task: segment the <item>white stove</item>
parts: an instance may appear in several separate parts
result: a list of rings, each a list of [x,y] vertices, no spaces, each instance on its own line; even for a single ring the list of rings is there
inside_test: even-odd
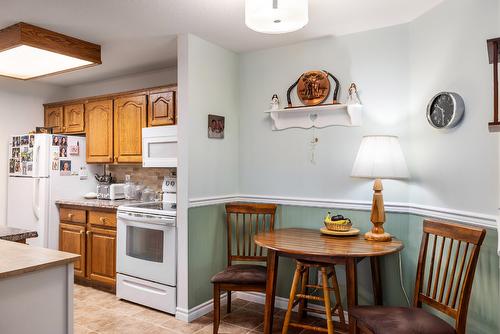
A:
[[[116,291],[117,297],[173,314],[176,312],[176,246],[177,242],[176,225],[176,204],[172,202],[150,202],[124,205],[119,207],[117,214],[118,219],[117,234],[117,286]]]
[[[147,214],[151,215],[162,216],[176,217],[176,203],[170,202],[147,202],[145,203],[138,203],[123,205],[118,208],[119,212],[120,211],[131,213]]]

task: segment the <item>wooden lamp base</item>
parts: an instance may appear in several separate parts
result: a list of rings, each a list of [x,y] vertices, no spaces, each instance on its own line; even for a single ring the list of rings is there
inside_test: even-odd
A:
[[[385,233],[374,233],[371,231],[366,233],[365,233],[364,237],[366,240],[375,241],[379,241],[383,242],[390,241],[392,240],[392,236],[388,233],[384,232]]]
[[[373,188],[374,192],[371,213],[371,221],[374,226],[371,231],[366,233],[363,237],[367,240],[374,241],[379,241],[384,242],[393,240],[390,234],[385,232],[383,226],[385,219],[385,214],[383,198],[382,192],[383,188],[382,183],[380,179],[376,179]]]

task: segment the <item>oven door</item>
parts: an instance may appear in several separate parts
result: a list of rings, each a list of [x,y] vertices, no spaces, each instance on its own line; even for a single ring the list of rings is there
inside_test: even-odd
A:
[[[177,167],[177,157],[178,153],[177,144],[177,126],[163,126],[165,127],[145,128],[143,130],[142,144],[143,158],[142,156],[143,163],[143,167]]]
[[[176,286],[176,236],[175,217],[164,217],[152,215],[123,212],[118,212],[117,241],[117,272],[127,275],[136,277],[167,285]]]

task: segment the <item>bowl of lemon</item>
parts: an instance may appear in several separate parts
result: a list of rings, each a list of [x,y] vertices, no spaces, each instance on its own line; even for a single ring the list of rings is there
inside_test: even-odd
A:
[[[352,225],[351,220],[341,215],[336,215],[332,216],[330,211],[328,213],[324,220],[324,224],[327,229],[331,231],[338,231],[345,232],[349,231],[352,227]]]
[[[332,215],[330,210],[324,220],[325,227],[320,229],[321,233],[329,235],[338,236],[343,236],[347,235],[352,236],[359,234],[359,229],[353,228],[351,220],[341,215]]]

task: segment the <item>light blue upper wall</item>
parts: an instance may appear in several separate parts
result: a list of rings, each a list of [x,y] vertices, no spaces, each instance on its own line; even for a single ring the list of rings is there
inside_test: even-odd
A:
[[[486,127],[492,116],[492,75],[486,51],[486,39],[499,36],[499,0],[447,0],[409,24],[338,37],[325,38],[241,55],[240,75],[240,193],[252,195],[351,200],[371,200],[371,181],[351,179],[349,175],[362,136],[374,133],[399,135],[411,174],[410,185],[400,181],[385,181],[384,197],[387,202],[403,202],[469,212],[475,215],[496,215],[498,206],[498,135],[489,133]],[[281,131],[271,131],[271,120],[263,111],[268,108],[271,95],[277,92],[284,107],[286,103],[286,90],[302,72],[313,69],[325,69],[338,76],[342,85],[341,101],[345,101],[348,84],[352,81],[357,82],[364,107],[364,126],[357,128],[333,127],[315,130],[294,129]],[[426,106],[430,98],[439,91],[456,91],[462,95],[466,104],[466,115],[461,125],[452,131],[437,131],[428,124],[425,116]],[[310,142],[314,133],[320,139],[316,149],[316,165],[310,163]]]
[[[408,132],[409,68],[408,41],[408,25],[402,25],[335,38],[329,37],[278,48],[243,54],[240,61],[240,193],[252,195],[265,195],[335,199],[371,200],[372,181],[350,178],[350,172],[363,135],[374,134],[399,134],[405,153],[409,144]],[[286,90],[303,72],[317,69],[326,70],[337,76],[341,83],[340,101],[345,102],[349,85],[352,81],[358,85],[361,99],[365,108],[363,112],[363,127],[333,127],[313,130],[295,129],[272,131],[270,117],[263,111],[268,109],[271,95],[278,93],[282,107],[286,106]],[[408,202],[408,190],[406,182],[396,181],[386,181],[385,194],[386,201]],[[310,162],[310,142],[314,134],[320,139],[316,149],[316,165]],[[294,89],[292,96],[297,96]]]
[[[499,19],[499,0],[448,0],[409,24],[411,78],[410,117],[412,145],[407,153],[412,169],[412,180],[410,196],[410,202],[488,214],[496,214],[498,206],[498,134],[490,134],[487,129],[487,123],[492,120],[493,103],[492,82],[492,67],[488,62],[486,39],[500,36]],[[454,91],[463,96],[466,106],[465,117],[461,125],[451,131],[438,131],[430,127],[425,118],[426,105],[430,98],[439,91]]]
[[[239,84],[239,64],[238,55],[223,48],[192,35],[188,35],[188,92],[189,108],[188,112],[189,142],[189,199],[238,193],[238,183],[239,163],[238,158],[239,126],[238,118]],[[208,128],[208,114],[225,116],[225,136],[224,140],[216,139],[209,139],[207,134]]]

